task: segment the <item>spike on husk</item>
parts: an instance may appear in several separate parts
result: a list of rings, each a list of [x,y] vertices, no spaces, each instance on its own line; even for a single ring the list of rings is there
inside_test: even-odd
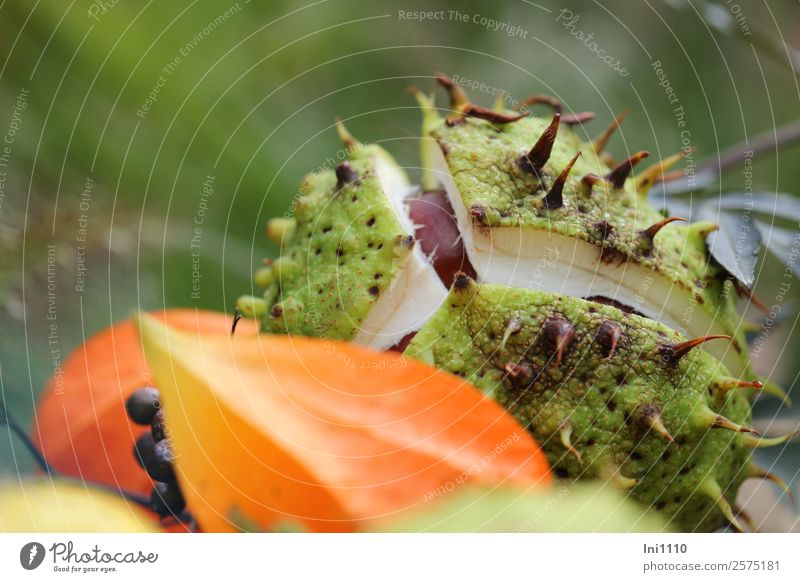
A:
[[[606,176],[606,180],[616,189],[622,189],[634,166],[649,156],[649,152],[644,150],[635,153],[625,160],[616,165]]]
[[[470,103],[470,101],[466,93],[461,86],[454,82],[453,79],[443,73],[436,73],[436,81],[448,92],[450,99],[450,107],[455,111],[461,112],[462,107]]]
[[[718,380],[714,383],[715,387],[722,392],[727,392],[734,389],[741,388],[746,388],[761,389],[764,385],[761,381],[755,380],[751,381],[732,378],[723,378],[725,379]]]
[[[592,143],[593,150],[598,156],[605,151],[608,142],[614,133],[619,127],[629,111],[626,109],[621,112],[611,123]]]
[[[753,428],[740,425],[721,415],[717,414],[711,421],[710,428],[728,430],[740,433],[750,433],[758,436],[760,434]]]
[[[661,414],[661,410],[656,406],[651,404],[643,406],[639,412],[639,422],[646,428],[653,431],[672,443],[674,442],[674,437],[670,434],[665,425]]]
[[[743,445],[749,448],[765,448],[784,444],[791,440],[794,436],[800,433],[800,431],[795,431],[785,435],[774,437],[757,436],[752,434],[743,434],[739,437]]]
[[[561,423],[559,430],[559,434],[562,445],[575,457],[579,464],[583,465],[582,455],[572,444],[571,439],[573,431],[573,427],[571,423],[567,421]]]
[[[616,352],[622,333],[620,325],[610,320],[605,320],[600,326],[597,333],[597,340],[603,351],[604,356],[607,361],[611,359]]]
[[[563,358],[577,338],[573,324],[563,316],[557,314],[550,317],[546,320],[542,329],[540,343],[545,352],[552,357],[554,357],[554,364],[557,368],[561,363]]]
[[[351,153],[361,147],[362,145],[346,128],[341,118],[337,117],[335,120],[337,132],[341,141],[345,146],[347,152]]]
[[[552,210],[560,208],[564,205],[563,200],[563,189],[567,179],[573,166],[582,153],[578,152],[571,160],[558,176],[549,190],[543,200],[544,205],[548,210]]]
[[[711,498],[730,524],[741,533],[745,530],[734,514],[730,504],[726,499],[718,482],[713,478],[706,478],[698,487],[698,493]]]
[[[612,485],[623,490],[629,490],[635,487],[640,482],[636,479],[627,477],[622,474],[619,468],[614,466],[611,464],[606,464],[600,467],[599,473],[600,477]]]
[[[645,192],[661,179],[665,171],[666,171],[695,150],[695,148],[691,147],[672,155],[649,167],[640,174],[636,181],[636,190],[639,192]]]
[[[522,156],[519,161],[520,167],[528,172],[539,176],[542,169],[550,157],[558,132],[561,116],[559,113],[555,113],[551,122],[528,153]]]
[[[721,334],[716,335],[712,335],[696,338],[675,344],[664,344],[659,347],[659,354],[661,359],[664,363],[671,364],[677,363],[681,359],[693,349],[698,346],[708,341],[716,339],[723,339],[732,340],[732,336]]]
[[[795,500],[795,497],[788,483],[776,474],[768,470],[753,464],[752,464],[748,471],[747,478],[753,478],[767,480],[772,482],[782,489],[794,504]]]
[[[501,349],[505,347],[512,335],[520,332],[522,328],[520,320],[516,317],[512,317],[508,322],[505,328],[503,336],[500,345]]]

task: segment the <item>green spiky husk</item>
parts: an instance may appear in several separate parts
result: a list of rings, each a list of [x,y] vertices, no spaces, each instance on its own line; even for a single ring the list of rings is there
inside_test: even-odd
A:
[[[281,239],[281,256],[271,267],[270,283],[265,292],[266,308],[261,317],[263,331],[327,337],[332,339],[351,340],[384,290],[389,286],[401,270],[413,247],[415,241],[407,235],[387,201],[384,191],[375,171],[374,160],[368,153],[350,157],[349,165],[355,176],[351,183],[339,183],[333,169],[305,177],[302,196],[297,200],[290,236]]]
[[[665,218],[648,204],[646,192],[637,192],[635,173],[618,189],[606,182],[589,187],[581,179],[587,175],[605,176],[612,170],[606,156],[596,153],[592,144],[584,141],[570,127],[560,126],[548,160],[538,173],[532,173],[520,163],[527,151],[548,128],[551,119],[530,116],[511,123],[499,125],[468,117],[454,124],[443,121],[429,135],[439,144],[449,173],[465,208],[471,211],[475,225],[495,239],[501,230],[535,231],[586,243],[596,248],[596,268],[602,271],[606,265],[640,265],[653,275],[655,284],[670,289],[670,296],[684,298],[686,307],[677,323],[683,326],[700,311],[707,315],[709,324],[705,329],[726,334],[734,337],[731,347],[744,370],[749,370],[745,341],[736,309],[736,290],[724,270],[710,259],[704,239],[711,227],[699,224],[689,227],[669,226],[658,231],[655,240],[643,232]],[[575,161],[563,187],[563,206],[549,209],[545,203],[546,194],[558,176],[579,151],[581,156]]]
[[[546,293],[471,282],[464,288],[453,290],[443,306],[413,340],[405,353],[466,378],[508,409],[542,445],[558,476],[569,479],[600,477],[614,480],[635,479],[630,495],[661,512],[677,527],[686,531],[711,531],[727,523],[703,484],[717,482],[730,504],[747,473],[749,452],[740,433],[709,427],[709,409],[743,425],[750,423],[750,407],[743,391],[717,389],[716,382],[728,374],[721,364],[703,350],[694,350],[672,365],[659,359],[659,348],[684,338],[651,320],[583,300]],[[542,330],[552,316],[564,317],[574,328],[576,336],[559,365],[543,346]],[[618,346],[609,359],[596,335],[602,322],[614,322],[622,330]],[[652,430],[640,418],[645,407],[656,407],[675,443]],[[561,443],[560,432],[565,422],[572,425],[572,444],[580,454],[581,461]],[[532,375],[508,373],[515,366],[525,367]]]

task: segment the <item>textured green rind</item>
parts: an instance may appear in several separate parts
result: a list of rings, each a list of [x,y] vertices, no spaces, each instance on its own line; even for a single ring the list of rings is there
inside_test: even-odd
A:
[[[689,294],[696,309],[707,311],[735,341],[734,345],[747,368],[744,335],[737,328],[736,295],[722,268],[709,261],[704,238],[697,230],[672,225],[660,230],[653,245],[639,233],[665,217],[650,206],[643,192],[636,194],[633,177],[620,190],[596,184],[590,194],[580,180],[587,174],[605,175],[612,169],[596,155],[591,144],[583,141],[569,126],[561,125],[549,159],[542,170],[544,189],[536,176],[522,169],[518,162],[548,127],[550,120],[531,116],[502,126],[502,131],[487,121],[471,118],[452,126],[442,122],[430,135],[439,142],[466,209],[479,205],[486,210],[486,218],[481,225],[487,228],[505,227],[538,229],[585,241],[602,249],[602,260],[610,262],[637,262],[663,277],[675,290]],[[549,187],[578,151],[582,152],[572,169],[563,191],[564,206],[548,211],[542,200]],[[605,221],[613,227],[613,234],[605,238],[599,224]]]
[[[373,306],[400,271],[413,248],[414,238],[408,236],[400,224],[376,175],[375,157],[386,153],[366,146],[348,160],[358,179],[339,188],[334,170],[309,175],[304,179],[302,195],[294,207],[296,226],[290,240],[283,240],[280,259],[272,267],[272,283],[265,293],[268,309],[262,320],[262,331],[325,337],[344,340],[353,339]]]
[[[633,497],[663,513],[675,527],[688,531],[711,531],[728,523],[711,498],[701,494],[700,482],[713,476],[731,503],[748,467],[749,452],[738,433],[709,427],[697,417],[707,407],[738,423],[749,424],[750,410],[747,398],[737,389],[723,393],[714,387],[715,380],[727,374],[721,363],[697,348],[674,364],[665,364],[658,356],[659,345],[685,339],[654,321],[580,299],[529,290],[471,283],[466,289],[454,290],[434,317],[417,334],[405,353],[466,378],[506,407],[542,445],[558,476],[569,478],[607,477],[615,473],[639,481],[630,491]],[[573,324],[577,337],[558,367],[540,345],[542,328],[549,316],[563,316]],[[596,337],[599,327],[605,320],[618,324],[622,331],[618,349],[607,361]],[[637,422],[644,405],[657,405],[674,443]],[[565,421],[573,425],[572,445],[582,454],[583,464],[562,445],[558,431]],[[508,363],[529,365],[534,372],[530,383],[513,379],[503,369]],[[511,319],[517,319],[521,330],[509,336],[504,347],[500,344]]]

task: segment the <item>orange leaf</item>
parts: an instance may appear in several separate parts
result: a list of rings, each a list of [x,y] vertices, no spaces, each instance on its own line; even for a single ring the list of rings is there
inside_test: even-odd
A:
[[[308,338],[266,335],[219,337],[183,333],[166,327],[148,316],[140,317],[140,326],[146,357],[160,389],[179,480],[187,504],[205,531],[235,531],[243,523],[268,530],[294,523],[315,531],[350,531],[358,529],[364,522],[430,501],[466,482],[507,483],[528,486],[549,483],[548,461],[532,438],[500,407],[462,379],[394,353],[376,352],[350,344]]]
[[[153,483],[135,460],[132,450],[136,437],[150,429],[130,423],[125,410],[125,401],[133,391],[151,382],[139,339],[131,321],[127,320],[106,329],[90,338],[63,362],[61,374],[52,377],[40,397],[32,430],[32,437],[52,466],[62,474],[148,496]],[[188,309],[170,309],[153,315],[177,329],[221,335],[230,333],[231,318],[221,313]],[[255,323],[242,320],[236,334],[256,333]]]

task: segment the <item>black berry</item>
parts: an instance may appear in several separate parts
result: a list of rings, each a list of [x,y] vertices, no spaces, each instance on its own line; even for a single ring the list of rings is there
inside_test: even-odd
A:
[[[170,483],[175,483],[175,477],[174,468],[172,463],[174,458],[172,450],[167,440],[163,440],[158,442],[154,445],[152,453],[145,460],[145,469],[151,478],[155,481]]]
[[[146,387],[138,390],[129,397],[126,403],[126,408],[128,415],[133,422],[140,425],[150,425],[156,412],[160,407],[159,392],[156,388],[150,387]]]
[[[185,509],[185,501],[178,485],[173,483],[156,483],[151,493],[150,502],[150,506],[153,511],[161,517],[166,517],[179,514]]]
[[[140,466],[144,467],[147,460],[153,452],[155,442],[152,436],[149,432],[145,432],[135,442],[133,450],[134,457]]]
[[[152,436],[155,442],[160,442],[166,438],[166,426],[165,422],[166,418],[163,409],[158,409],[152,419],[151,426],[151,430]]]

